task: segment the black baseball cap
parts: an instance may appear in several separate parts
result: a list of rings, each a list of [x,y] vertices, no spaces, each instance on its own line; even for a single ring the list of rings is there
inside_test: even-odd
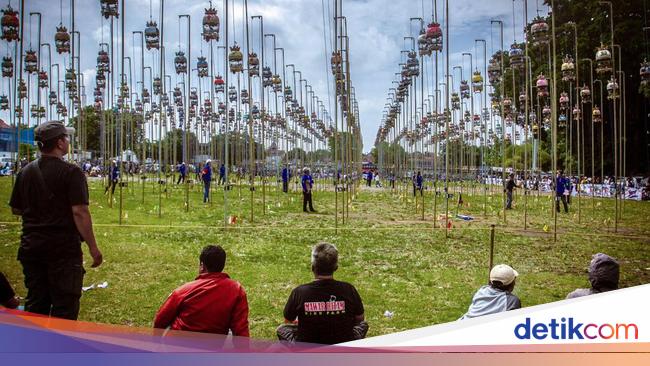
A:
[[[58,121],[48,121],[37,126],[34,131],[35,136],[35,140],[43,142],[48,141],[52,139],[57,138],[63,135],[70,135],[76,132],[74,128],[64,126],[62,122]]]

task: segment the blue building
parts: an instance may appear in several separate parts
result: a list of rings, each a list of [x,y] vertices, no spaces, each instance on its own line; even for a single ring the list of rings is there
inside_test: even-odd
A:
[[[0,152],[11,152],[17,150],[16,145],[16,138],[17,133],[15,128],[8,125],[2,120],[0,120]],[[26,129],[22,128],[20,131],[20,136],[19,143],[33,145],[34,143],[34,127]]]

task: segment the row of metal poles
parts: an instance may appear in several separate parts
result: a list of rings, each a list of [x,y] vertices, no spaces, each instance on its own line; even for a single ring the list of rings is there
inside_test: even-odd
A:
[[[460,93],[451,90],[456,84],[450,70],[449,26],[450,22],[448,0],[444,5],[444,35],[438,19],[437,1],[432,0],[431,23],[426,27],[422,17],[409,19],[410,28],[413,21],[419,21],[420,34],[416,37],[412,34],[403,39],[412,41],[410,49],[404,50],[394,87],[389,88],[388,99],[375,144],[378,151],[378,167],[393,185],[396,180],[416,183],[416,171],[427,173],[433,179],[434,197],[434,228],[436,224],[439,179],[444,177],[445,227],[449,226],[450,181],[455,181],[460,203],[468,181],[473,191],[478,184],[483,190],[483,212],[487,215],[487,191],[495,192],[490,172],[501,175],[501,184],[505,185],[507,168],[514,173],[522,172],[526,184],[543,174],[538,156],[544,126],[551,129],[551,180],[555,181],[554,174],[558,169],[558,136],[564,126],[565,157],[563,164],[569,176],[576,175],[581,185],[588,176],[585,161],[586,116],[591,116],[591,184],[596,183],[595,144],[596,127],[600,124],[600,182],[604,181],[604,136],[602,114],[604,81],[593,78],[594,61],[578,56],[578,26],[571,21],[565,25],[573,30],[573,48],[576,64],[571,56],[566,57],[562,66],[562,77],[570,92],[562,94],[558,105],[559,82],[556,61],[555,4],[551,1],[550,26],[539,15],[527,29],[528,40],[524,40],[525,51],[515,41],[509,53],[504,47],[503,20],[490,20],[500,28],[500,49],[491,59],[488,68],[487,43],[484,39],[475,39],[475,45],[483,43],[483,74],[474,65],[474,53],[462,52],[462,60],[468,55],[472,80],[469,84],[464,77],[464,66],[454,66],[453,71],[460,71]],[[613,74],[607,85],[608,97],[613,104],[609,110],[613,123],[613,143],[615,195],[613,218],[615,232],[621,217],[625,190],[618,177],[625,177],[625,75],[621,69],[620,46],[614,44],[613,10],[610,2],[603,1],[602,5],[609,5],[609,12],[612,52],[602,47],[596,55],[597,72],[602,75]],[[551,79],[547,80],[542,73],[536,81],[532,75],[533,60],[543,63],[547,55]],[[444,83],[438,81],[439,65],[438,54],[443,52],[443,37],[445,41]],[[589,66],[589,86],[580,87],[580,67]],[[515,150],[523,130],[523,162],[517,162]],[[417,213],[424,220],[424,195],[420,194],[415,203]],[[595,84],[600,85],[600,109],[591,99]],[[493,161],[496,153],[502,159],[499,169],[488,166],[487,161]],[[409,183],[394,190],[406,200]],[[557,218],[553,193],[550,204],[557,234]],[[581,194],[578,188],[578,223],[582,222]],[[503,189],[503,223],[507,222],[506,195]],[[529,44],[540,52],[537,59],[529,57]],[[527,185],[524,203],[524,227],[527,228]],[[537,90],[537,108],[532,108],[530,101],[534,100],[533,88]],[[528,5],[524,0],[523,19],[528,22]],[[616,103],[620,97],[618,80],[622,80],[622,103]],[[508,145],[512,151],[511,164],[506,163]],[[587,113],[578,106],[592,105],[592,113]],[[489,75],[491,93],[482,75]],[[505,66],[504,55],[509,55],[510,67]],[[521,87],[522,93],[516,98],[517,84]],[[488,94],[492,100],[492,109],[487,104]],[[463,99],[469,99],[469,111],[466,105]],[[479,103],[478,113],[475,107],[475,98]],[[507,93],[511,81],[511,94]],[[443,100],[441,87],[445,87]],[[619,51],[616,59],[614,49]],[[550,88],[550,107],[548,102]]]

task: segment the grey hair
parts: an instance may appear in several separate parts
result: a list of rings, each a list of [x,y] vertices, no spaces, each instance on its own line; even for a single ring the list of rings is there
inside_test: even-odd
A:
[[[325,242],[321,242],[312,247],[311,260],[312,271],[321,275],[330,275],[334,273],[338,267],[338,251],[335,245]]]

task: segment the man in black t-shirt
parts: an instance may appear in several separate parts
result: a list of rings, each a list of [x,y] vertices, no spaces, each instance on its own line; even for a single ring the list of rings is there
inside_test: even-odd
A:
[[[361,298],[354,286],[348,283],[334,280],[333,273],[338,269],[338,251],[334,245],[327,243],[320,243],[313,248],[312,255],[312,271],[315,277],[315,281],[299,286],[292,291],[284,309],[285,324],[277,329],[278,338],[282,341],[333,344],[351,341],[364,338],[368,330],[368,325],[364,320],[364,310]]]
[[[513,191],[517,186],[514,179],[514,174],[510,174],[507,182],[505,187],[506,195],[506,209],[512,209],[513,195]]]
[[[35,139],[41,152],[41,158],[25,166],[17,176],[11,197],[10,204],[13,213],[22,216],[22,232],[18,258],[23,267],[25,285],[28,291],[25,303],[25,311],[62,318],[77,320],[84,270],[82,264],[83,256],[81,248],[81,240],[86,242],[93,260],[92,268],[102,264],[102,255],[95,241],[90,213],[88,209],[88,189],[85,176],[79,167],[61,160],[69,148],[70,131],[60,122],[51,121],[42,124],[35,129]]]

